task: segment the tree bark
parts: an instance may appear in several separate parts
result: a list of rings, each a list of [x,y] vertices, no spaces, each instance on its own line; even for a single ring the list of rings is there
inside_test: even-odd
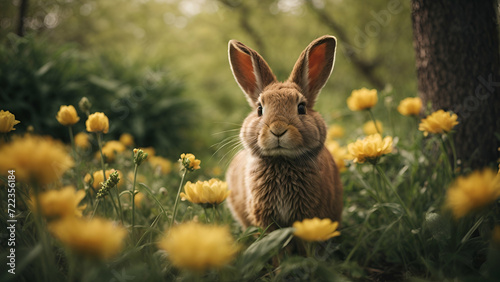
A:
[[[19,19],[18,23],[17,34],[19,37],[23,37],[24,35],[24,22],[26,15],[28,4],[28,0],[21,0],[20,6],[19,9]]]
[[[462,168],[478,168],[496,163],[499,156],[498,148],[500,144],[496,136],[500,131],[500,111],[499,42],[497,24],[497,0],[472,1],[468,0],[412,0],[412,17],[419,93],[425,104],[431,102],[433,111],[440,109],[457,113],[459,123],[453,136],[457,151],[457,157],[461,162]]]

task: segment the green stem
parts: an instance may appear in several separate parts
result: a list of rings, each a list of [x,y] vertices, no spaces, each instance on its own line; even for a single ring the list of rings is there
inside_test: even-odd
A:
[[[124,220],[122,208],[121,202],[118,189],[118,185],[115,185],[116,190],[116,194],[118,203],[118,208],[121,220],[122,225],[124,225]]]
[[[104,160],[104,156],[102,150],[102,137],[100,132],[98,132],[97,134],[96,132],[98,142],[99,150],[101,158],[100,159],[103,175],[103,181],[104,183],[107,179],[105,169]],[[119,210],[115,203],[112,196],[112,192],[110,190],[109,192],[110,200],[115,210],[117,215],[121,217],[122,225],[123,223],[123,216],[122,216],[120,211],[121,209],[121,204]],[[118,201],[120,202],[119,195],[118,197]]]
[[[307,242],[303,242],[305,243],[306,255],[307,258],[312,258],[313,256],[313,246],[314,242],[313,242],[305,241]]]
[[[143,240],[146,236],[147,234],[153,232],[151,231],[156,230],[152,228],[158,223],[158,222],[161,217],[162,214],[158,214],[160,215],[156,216],[154,220],[150,226],[150,228],[143,233],[143,234],[138,241],[136,245],[136,247],[139,247]]]
[[[91,219],[93,219],[93,217],[94,217],[98,207],[100,201],[98,200],[96,200],[96,202],[93,212],[91,216]]]
[[[370,110],[372,109],[368,109],[368,111],[372,120],[374,124],[374,126],[378,134],[381,135],[381,133],[377,125],[375,117],[372,111]]]
[[[68,281],[73,282],[71,281],[75,281],[75,276],[77,264],[76,261],[76,257],[74,256],[67,258],[69,259],[68,274]]]
[[[76,148],[74,138],[73,129],[72,131],[72,126],[68,126],[69,133],[70,137],[71,143],[72,148],[73,156],[76,162],[76,156],[77,156],[76,152]]]
[[[101,133],[96,133],[97,137],[99,150],[101,158],[100,159],[103,175],[103,182],[107,181],[106,180],[105,168],[104,161],[104,157],[102,151],[102,142]]]
[[[167,213],[166,211],[159,200],[158,200],[154,194],[145,184],[141,183],[140,182],[140,186],[145,189],[145,190],[153,199],[157,204],[161,210],[162,212],[162,213],[166,214]]]
[[[454,173],[453,172],[453,168],[450,162],[446,148],[445,139],[444,141],[443,136],[439,136],[441,148],[443,155],[444,153],[444,158],[448,168],[450,177],[453,178]]]
[[[48,239],[46,236],[47,233],[43,228],[41,208],[40,195],[39,187],[36,184],[32,186],[33,188],[35,199],[36,204],[35,225],[38,232],[39,237],[42,244],[44,257],[43,261],[52,264],[53,261],[51,255],[50,255]],[[43,275],[45,281],[48,277],[51,267],[46,267],[44,264],[43,269]]]
[[[379,173],[382,177],[386,183],[392,191],[398,200],[405,211],[410,222],[411,227],[414,228],[413,224],[411,221],[410,212],[408,208],[401,198],[400,197],[396,190],[390,181],[387,177],[385,173],[378,165],[374,165]]]
[[[456,151],[453,139],[453,136],[451,132],[447,134],[447,138],[451,148],[453,157],[453,176],[454,176],[457,166],[457,158]]]
[[[178,202],[180,197],[180,193],[183,186],[184,179],[186,175],[188,170],[186,169],[185,169],[183,174],[181,180],[178,190],[176,198],[174,205],[173,213],[172,218],[170,223],[170,227],[172,227],[175,221],[175,219],[177,211]]]
[[[214,221],[215,223],[219,223],[220,220],[218,210],[217,204],[213,204]]]
[[[373,165],[373,173],[375,182],[377,185],[377,187],[373,190],[375,190],[375,194],[377,198],[376,197],[377,202],[382,203],[383,201],[379,193],[379,190],[381,190],[381,186],[379,180],[379,178],[377,176],[376,165]]]
[[[137,173],[138,169],[138,165],[136,164],[135,163],[134,170],[134,174],[132,190],[132,235],[136,233],[134,233],[135,225],[135,189]]]
[[[205,206],[203,205],[202,207],[204,211],[205,217],[205,222],[207,223],[211,222],[209,220],[209,217]]]
[[[484,220],[484,216],[485,215],[481,216],[471,228],[462,239],[460,243],[462,244],[457,251],[458,254],[458,252],[466,241],[469,240],[472,235],[482,223]]]

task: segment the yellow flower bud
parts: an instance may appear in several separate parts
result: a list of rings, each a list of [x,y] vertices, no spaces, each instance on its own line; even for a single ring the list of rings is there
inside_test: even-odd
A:
[[[121,143],[127,147],[131,147],[134,143],[134,139],[132,135],[128,133],[124,133],[120,136],[119,140]]]
[[[377,90],[375,89],[370,90],[366,88],[356,90],[352,91],[351,96],[347,100],[347,104],[349,109],[353,111],[357,111],[369,109],[376,105],[378,101]]]
[[[195,170],[200,169],[200,165],[201,161],[195,158],[196,157],[192,154],[188,153],[189,154],[181,154],[180,158],[180,162],[181,162],[184,168],[190,171],[194,171]]]
[[[56,118],[60,124],[64,125],[65,126],[71,126],[77,123],[80,119],[77,114],[76,110],[72,105],[66,106],[63,105],[58,112]]]
[[[403,115],[408,116],[413,115],[418,116],[422,108],[422,101],[420,98],[416,97],[415,98],[409,97],[411,98],[406,98],[402,100],[397,108],[398,112]]]
[[[341,126],[337,124],[334,124],[329,127],[327,131],[327,140],[331,140],[343,137],[344,135],[344,128]]]
[[[108,118],[104,113],[100,112],[96,112],[96,113],[90,115],[87,120],[86,123],[86,128],[88,132],[97,132],[108,133],[109,129],[109,122]]]
[[[346,171],[345,160],[350,159],[352,159],[349,155],[346,147],[341,147],[339,143],[336,141],[332,140],[328,140],[325,144],[325,146],[332,156],[340,172]]]
[[[155,172],[157,170],[162,173],[161,174],[165,175],[170,173],[172,167],[172,163],[169,160],[159,156],[153,156],[149,158],[149,162],[151,166],[155,169]]]
[[[87,97],[83,97],[79,102],[79,107],[82,112],[87,113],[90,109],[92,105],[88,99]]]
[[[365,134],[366,135],[381,134],[383,131],[383,127],[381,122],[377,120],[376,120],[375,124],[372,120],[370,120],[363,125],[363,131]]]
[[[85,149],[90,147],[89,137],[87,133],[83,132],[81,132],[75,135],[75,145],[80,148]]]
[[[19,123],[21,122],[17,120],[16,121],[14,115],[8,111],[6,111],[0,110],[0,133],[6,133],[15,130],[14,126]]]
[[[111,162],[114,161],[117,154],[124,152],[127,148],[120,142],[115,140],[111,140],[107,142],[106,142],[102,148],[102,152],[106,157],[107,162]]]

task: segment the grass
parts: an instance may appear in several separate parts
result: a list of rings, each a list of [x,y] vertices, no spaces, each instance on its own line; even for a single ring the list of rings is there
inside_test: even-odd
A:
[[[450,146],[447,142],[441,143],[442,135],[436,135],[426,138],[414,127],[408,127],[407,131],[394,136],[394,149],[392,153],[382,156],[376,164],[357,164],[350,162],[341,176],[344,184],[344,209],[341,236],[322,242],[315,242],[308,257],[288,253],[286,246],[293,237],[293,228],[285,228],[269,233],[255,226],[242,231],[224,204],[214,208],[208,208],[185,201],[176,202],[177,196],[185,181],[207,180],[214,177],[223,178],[214,167],[205,167],[202,159],[202,169],[187,173],[172,159],[172,169],[165,174],[147,162],[137,166],[131,148],[117,155],[113,162],[104,162],[92,151],[76,149],[75,167],[67,171],[58,184],[49,185],[48,189],[70,184],[88,193],[81,203],[86,205],[83,215],[88,218],[95,212],[96,216],[104,217],[124,226],[127,230],[124,248],[110,260],[102,261],[83,256],[65,247],[48,231],[46,220],[31,211],[28,204],[29,196],[37,184],[16,183],[16,275],[8,274],[8,248],[1,251],[0,281],[61,281],[65,280],[96,281],[172,281],[284,281],[397,281],[414,279],[420,281],[439,281],[459,279],[467,281],[494,281],[499,278],[500,246],[492,239],[494,227],[499,223],[499,207],[497,198],[484,209],[472,212],[457,221],[443,206],[447,189],[460,173],[439,146]],[[240,249],[235,258],[222,268],[210,269],[200,272],[174,267],[167,253],[158,248],[157,243],[168,231],[174,220],[179,224],[193,220],[203,223],[227,226]],[[94,189],[84,179],[85,174],[112,168],[122,171],[124,186],[116,188],[97,206]],[[7,198],[2,196],[0,202],[2,224],[7,221]],[[145,196],[141,202],[131,204],[134,182],[136,190]],[[347,136],[337,141],[346,144],[356,136]],[[412,125],[418,124],[409,117],[404,117]],[[7,189],[7,177],[2,176],[3,184]]]

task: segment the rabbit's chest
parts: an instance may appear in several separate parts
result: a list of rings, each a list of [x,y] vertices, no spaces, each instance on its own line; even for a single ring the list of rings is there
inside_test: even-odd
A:
[[[310,217],[318,203],[315,192],[315,186],[319,184],[315,180],[314,171],[303,167],[298,167],[285,163],[279,163],[264,170],[255,170],[253,176],[253,183],[256,185],[251,189],[253,210],[257,224],[264,226],[275,223],[282,227],[292,225],[294,221]]]

